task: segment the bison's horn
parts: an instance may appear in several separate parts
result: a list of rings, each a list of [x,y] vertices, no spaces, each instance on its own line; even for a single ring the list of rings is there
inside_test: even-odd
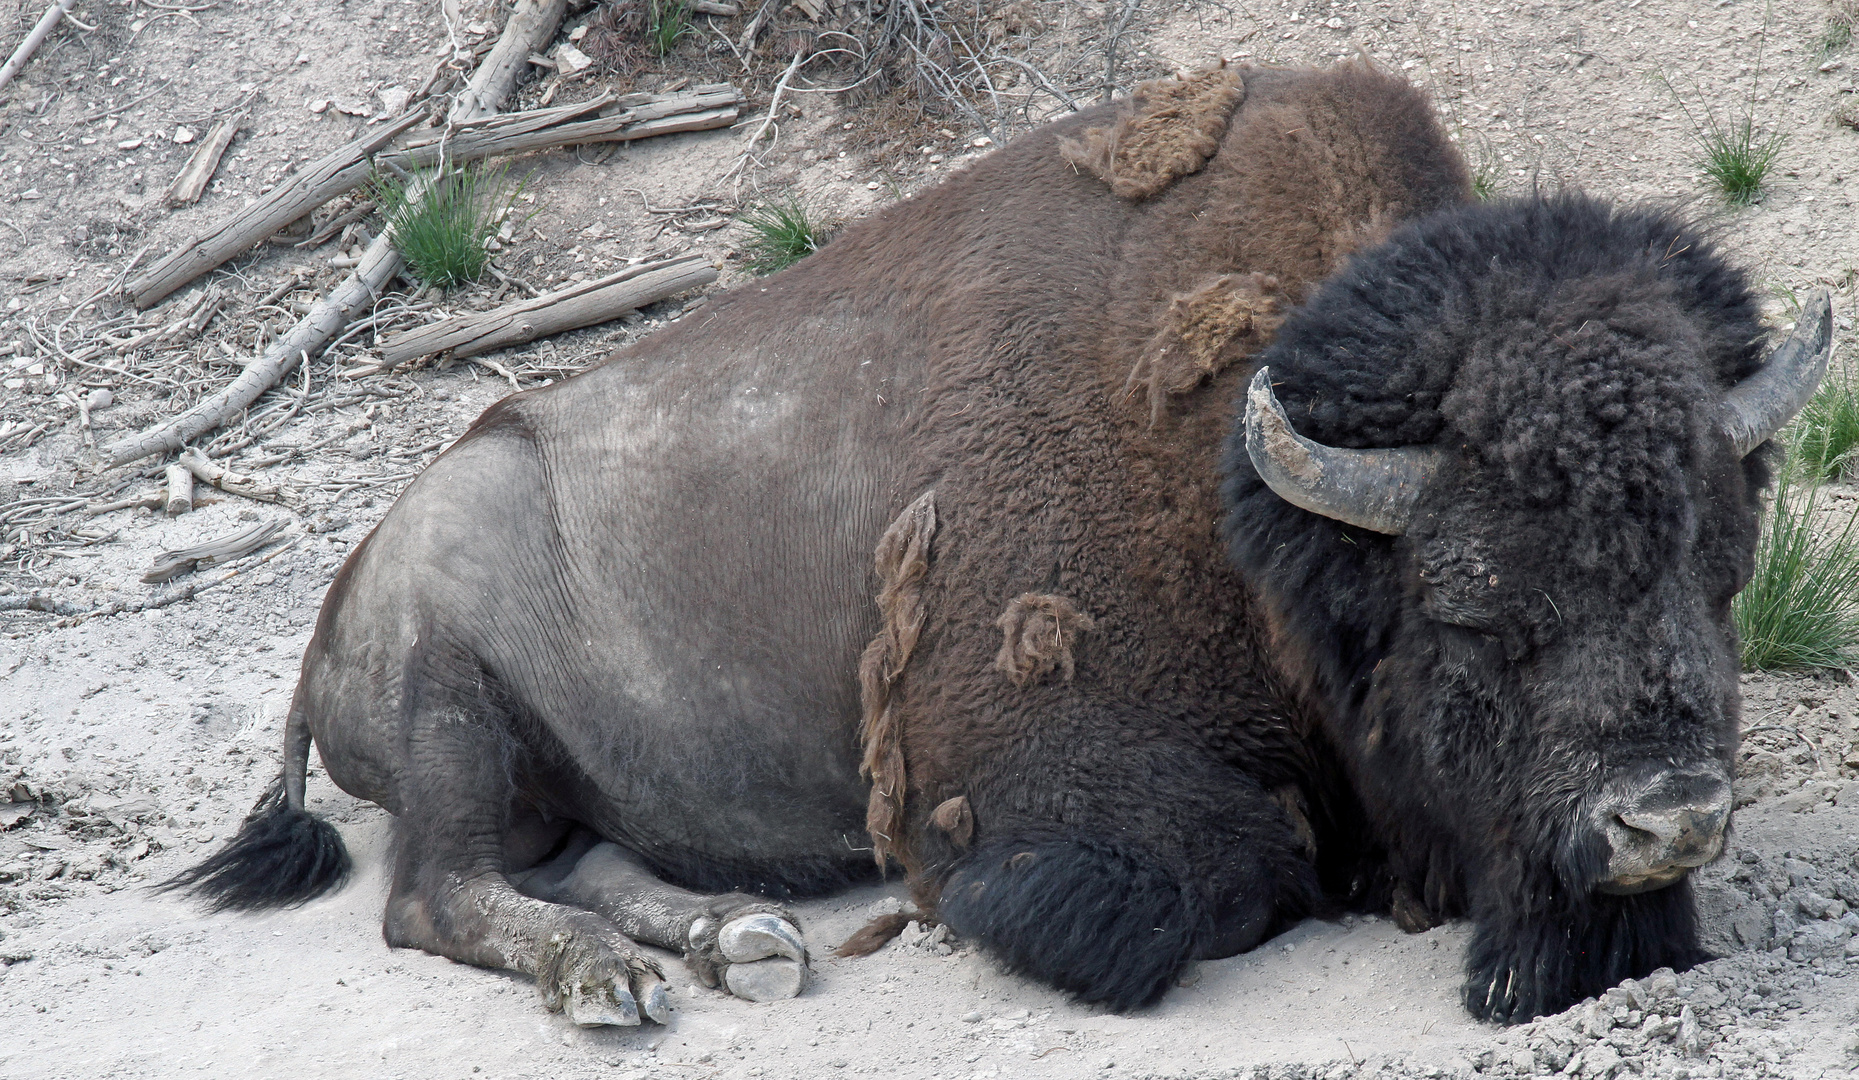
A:
[[[1727,392],[1725,430],[1740,457],[1745,455],[1773,437],[1810,399],[1826,371],[1831,356],[1833,323],[1828,291],[1820,290],[1803,308],[1791,337],[1772,352],[1764,366]]]
[[[1439,451],[1432,447],[1353,449],[1331,447],[1308,440],[1293,430],[1272,389],[1267,369],[1261,367],[1249,386],[1246,413],[1246,444],[1251,460],[1262,479],[1283,499],[1306,510],[1376,532],[1398,536],[1406,530],[1419,497],[1438,468]]]

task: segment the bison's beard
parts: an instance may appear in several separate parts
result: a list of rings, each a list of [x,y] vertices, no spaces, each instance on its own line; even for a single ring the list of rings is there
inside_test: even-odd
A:
[[[1698,944],[1695,909],[1690,881],[1686,879],[1664,888],[1634,895],[1589,894],[1549,911],[1520,911],[1496,899],[1474,913],[1475,930],[1468,957],[1468,974],[1464,989],[1465,1006],[1476,1016],[1502,1023],[1519,1023],[1564,1009],[1581,999],[1596,995],[1627,978],[1640,978],[1663,966],[1681,971],[1711,957]]]

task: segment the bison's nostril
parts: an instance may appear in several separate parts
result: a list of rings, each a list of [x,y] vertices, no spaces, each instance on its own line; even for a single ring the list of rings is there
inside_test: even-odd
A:
[[[1720,852],[1731,808],[1730,785],[1723,777],[1709,773],[1670,773],[1657,778],[1634,793],[1627,806],[1610,815],[1604,827],[1611,850],[1607,871],[1613,891],[1634,891],[1671,883],[1688,869],[1708,862]]]

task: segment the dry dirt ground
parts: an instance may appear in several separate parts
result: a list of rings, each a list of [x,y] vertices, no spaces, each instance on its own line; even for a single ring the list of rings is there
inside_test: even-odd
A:
[[[132,508],[88,517],[79,504],[151,490],[153,463],[96,473],[88,447],[167,417],[223,381],[321,287],[354,235],[317,249],[266,248],[217,276],[235,299],[217,323],[160,354],[106,355],[111,371],[67,362],[71,348],[159,321],[187,295],[143,317],[100,293],[146,245],[151,259],[367,126],[389,90],[417,87],[448,40],[438,0],[317,0],[285,6],[206,0],[83,0],[39,55],[0,100],[0,599],[38,591],[87,606],[150,594],[138,577],[158,552],[278,518],[288,530],[230,581],[160,610],[77,622],[30,611],[0,617],[0,1076],[24,1078],[168,1075],[353,1077],[1050,1077],[1659,1076],[1846,1076],[1859,1064],[1859,691],[1849,676],[1747,677],[1747,738],[1735,842],[1699,888],[1719,960],[1677,978],[1659,976],[1520,1029],[1474,1025],[1455,1004],[1463,928],[1405,936],[1384,919],[1305,924],[1248,956],[1198,965],[1158,1008],[1109,1016],[1012,977],[963,944],[902,940],[861,961],[820,961],[806,995],[759,1006],[697,988],[673,961],[675,1020],[662,1028],[581,1030],[542,1009],[529,982],[383,946],[378,930],[388,819],[311,773],[312,808],[339,823],[360,867],[346,891],[288,913],[210,917],[147,889],[226,837],[276,771],[281,718],[318,603],[338,565],[422,464],[508,388],[561,377],[685,309],[677,299],[613,324],[475,363],[348,379],[368,359],[365,335],[311,365],[210,444],[235,465],[291,487],[291,508],[227,497],[173,519]],[[1750,0],[1358,3],[1298,1],[1136,8],[1125,43],[1124,80],[1228,57],[1259,63],[1321,63],[1362,52],[1427,89],[1485,177],[1506,191],[1573,184],[1614,199],[1681,199],[1722,224],[1724,241],[1756,272],[1779,328],[1805,288],[1832,287],[1848,365],[1859,249],[1859,133],[1838,118],[1854,116],[1859,51],[1822,48],[1826,7]],[[740,225],[705,231],[714,210],[654,214],[650,208],[724,206],[790,188],[822,212],[852,218],[988,151],[957,117],[885,135],[830,94],[806,95],[744,190],[722,181],[746,140],[744,129],[664,138],[617,151],[541,154],[524,162],[534,211],[501,255],[505,274],[543,284],[687,248],[724,258],[744,241]],[[1729,212],[1698,188],[1692,133],[1708,114],[1731,123],[1747,114],[1787,134],[1776,175],[1758,206]],[[161,195],[190,148],[174,137],[242,109],[248,119],[200,204],[170,212]],[[875,888],[799,906],[811,944],[823,954],[890,894]],[[1123,17],[1124,4],[1017,4],[1017,34],[1080,33]],[[0,39],[10,49],[42,8],[39,0],[0,0]],[[495,14],[467,4],[455,23],[471,42],[495,31]],[[719,36],[707,30],[682,48],[727,75]],[[262,311],[249,306],[301,268],[305,289]],[[112,393],[84,431],[76,404],[102,388]],[[1096,88],[1073,55],[1074,90],[1091,99]],[[668,80],[646,71],[625,86],[656,90]],[[446,302],[488,304],[484,289]]]

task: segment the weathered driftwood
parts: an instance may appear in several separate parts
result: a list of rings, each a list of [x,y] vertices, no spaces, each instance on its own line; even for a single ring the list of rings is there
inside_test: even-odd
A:
[[[178,465],[199,480],[228,493],[266,502],[283,503],[288,501],[283,491],[279,486],[246,474],[239,473],[210,460],[199,449],[190,447],[179,454]]]
[[[585,143],[630,141],[658,135],[726,127],[735,122],[744,98],[736,88],[727,83],[705,85],[671,95],[632,94],[618,99],[603,97],[590,102],[553,109],[501,115],[469,124],[447,139],[428,141],[378,155],[378,161],[403,168],[427,168],[441,161],[462,162]],[[588,116],[594,111],[617,105],[619,110],[607,116]]]
[[[366,180],[374,168],[369,158],[424,115],[416,112],[388,123],[375,132],[344,146],[292,175],[272,191],[204,235],[188,242],[129,283],[128,289],[139,308],[149,308],[199,276],[252,248],[286,225]]]
[[[278,519],[256,525],[236,533],[187,548],[158,553],[153,565],[141,576],[144,583],[162,583],[205,564],[223,563],[250,553],[270,542],[287,524],[286,520]]]
[[[165,513],[169,516],[177,516],[191,510],[193,505],[193,485],[194,475],[183,464],[175,463],[167,466],[164,473],[164,485],[165,489],[164,504]]]
[[[169,206],[176,207],[190,204],[198,200],[217,169],[222,156],[239,129],[244,115],[240,114],[221,120],[197,148],[171,185],[166,197]]]
[[[258,398],[311,353],[319,353],[356,312],[367,309],[402,266],[402,259],[382,235],[354,271],[331,295],[320,300],[296,326],[272,343],[263,356],[251,364],[225,388],[180,415],[152,429],[120,439],[103,450],[106,465],[117,466],[152,454],[179,449],[198,435],[218,427]]]
[[[565,15],[568,0],[520,0],[509,17],[497,44],[479,65],[466,87],[456,98],[447,118],[449,124],[456,124],[496,113],[528,62],[529,53],[543,51],[554,37]]]
[[[691,256],[638,265],[608,276],[490,311],[448,319],[388,338],[381,349],[383,366],[389,367],[419,357],[449,350],[461,358],[527,342],[541,337],[608,321],[649,303],[713,282],[718,272],[703,256]]]
[[[352,143],[301,171],[251,207],[239,211],[203,238],[195,238],[128,285],[138,307],[150,307],[193,279],[261,243],[279,229],[366,181],[377,161],[406,169],[432,166],[442,159],[460,163],[490,157],[585,143],[629,141],[658,135],[725,127],[737,121],[742,94],[729,84],[714,84],[671,95],[630,95],[555,109],[491,117],[466,125],[450,139],[435,139],[400,151],[382,152],[387,140],[419,119],[415,113],[390,124],[389,131]],[[612,115],[563,123],[613,104],[621,108]]]

